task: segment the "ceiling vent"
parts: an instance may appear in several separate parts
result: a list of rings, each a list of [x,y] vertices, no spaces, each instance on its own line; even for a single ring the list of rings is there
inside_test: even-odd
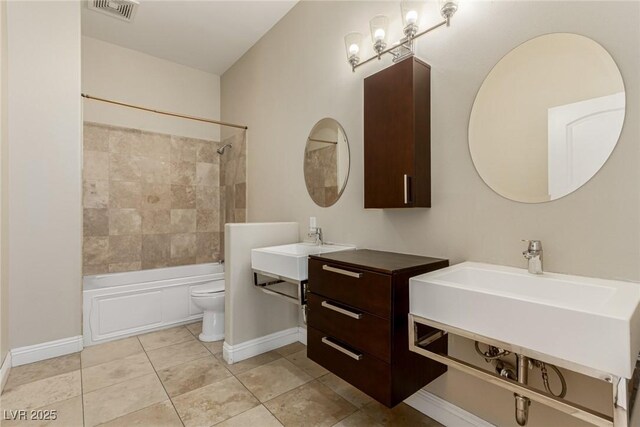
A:
[[[124,21],[131,22],[135,15],[140,2],[136,0],[88,0],[88,5],[89,9],[105,14]]]

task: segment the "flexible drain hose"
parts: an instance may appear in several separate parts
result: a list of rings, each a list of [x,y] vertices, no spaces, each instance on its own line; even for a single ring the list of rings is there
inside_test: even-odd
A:
[[[538,361],[540,363],[540,367],[542,374],[543,384],[546,391],[550,394],[556,397],[561,398],[566,397],[567,387],[566,380],[558,368],[554,365],[550,364],[546,364]],[[549,382],[546,366],[550,366],[555,372],[561,382],[561,391],[558,395],[554,394],[550,387]]]

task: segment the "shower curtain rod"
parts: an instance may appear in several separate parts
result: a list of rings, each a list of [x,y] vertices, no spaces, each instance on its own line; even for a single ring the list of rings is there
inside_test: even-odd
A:
[[[208,119],[192,116],[169,112],[143,107],[126,103],[93,96],[83,93],[81,93],[81,97],[88,99],[99,101],[116,105],[123,106],[136,109],[155,113],[159,114],[187,119],[197,121],[215,124],[246,130],[249,128],[244,125],[240,125],[236,124]]]

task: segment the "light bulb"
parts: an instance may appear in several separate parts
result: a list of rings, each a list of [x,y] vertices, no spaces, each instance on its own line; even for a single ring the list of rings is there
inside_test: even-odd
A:
[[[357,55],[359,52],[359,47],[358,45],[354,43],[349,46],[349,54],[352,55]]]
[[[375,44],[386,44],[387,33],[388,25],[388,18],[383,15],[377,15],[370,20],[370,27],[372,42]]]
[[[416,24],[418,17],[417,11],[413,10],[411,10],[406,13],[405,20],[407,24]]]
[[[378,41],[381,41],[385,39],[385,30],[381,28],[379,28],[375,30],[374,35],[374,39]]]

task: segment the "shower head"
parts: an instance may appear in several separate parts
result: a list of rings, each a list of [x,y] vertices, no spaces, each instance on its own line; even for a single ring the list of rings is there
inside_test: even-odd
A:
[[[227,144],[221,147],[216,150],[218,154],[222,155],[227,147],[231,147],[233,145],[231,144]]]

